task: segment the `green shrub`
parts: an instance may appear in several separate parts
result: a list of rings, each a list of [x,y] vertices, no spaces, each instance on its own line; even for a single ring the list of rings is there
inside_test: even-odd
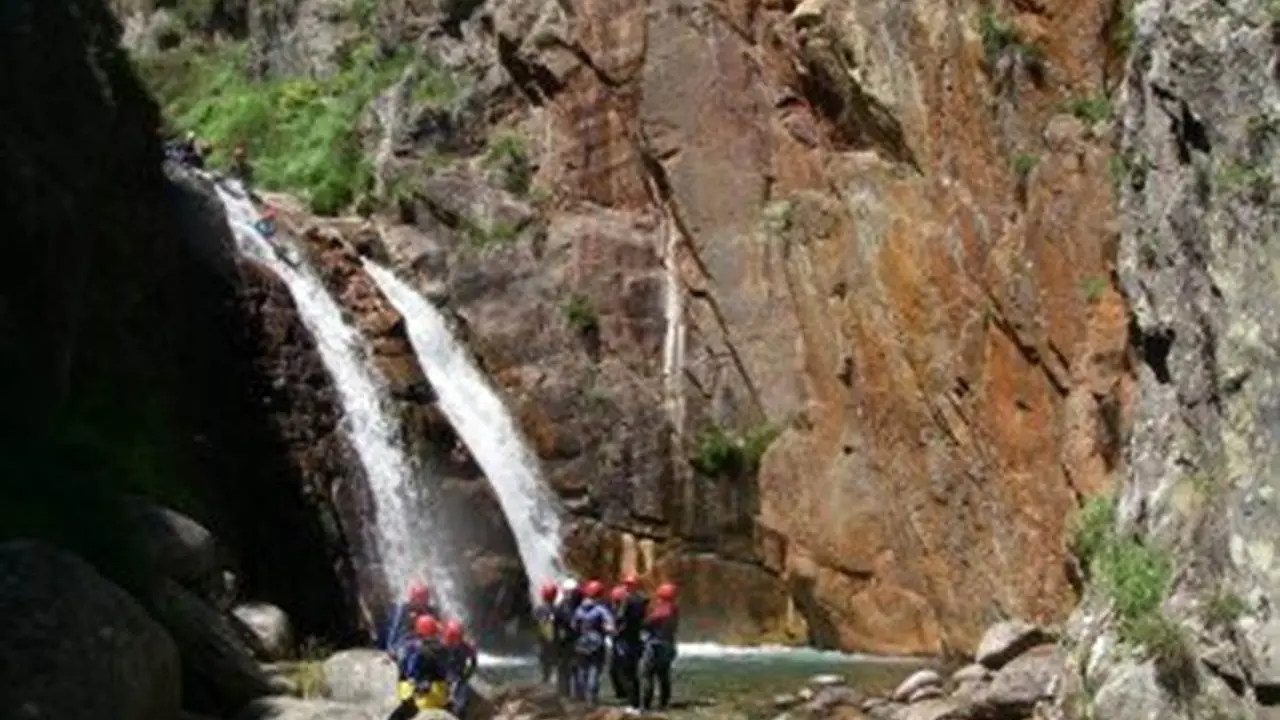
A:
[[[763,455],[781,431],[771,424],[766,423],[749,430],[741,435],[732,435],[716,424],[709,424],[700,431],[695,440],[695,448],[689,462],[699,473],[710,476],[727,476],[745,473],[752,474],[758,472]]]
[[[1116,501],[1113,493],[1103,493],[1091,497],[1086,500],[1076,515],[1073,524],[1074,551],[1083,566],[1088,569],[1095,557],[1112,536]]]
[[[379,59],[372,46],[362,46],[347,55],[339,71],[329,78],[252,79],[248,71],[249,51],[244,44],[225,44],[201,56],[185,50],[142,60],[139,70],[162,103],[167,117],[182,130],[194,130],[203,140],[213,143],[212,163],[224,163],[237,143],[247,147],[257,183],[267,189],[299,192],[318,214],[336,214],[372,185],[372,169],[361,146],[357,125],[361,114],[377,93],[393,81],[408,58]]]
[[[1091,275],[1081,279],[1081,293],[1087,303],[1095,304],[1101,300],[1105,293],[1109,285],[1107,278],[1096,275]]]
[[[566,319],[572,329],[579,334],[586,334],[599,329],[598,318],[587,297],[579,294],[574,294],[567,299],[564,308]]]
[[[1043,49],[1036,45],[1026,42],[1013,24],[991,9],[981,14],[979,30],[983,44],[986,61],[989,67],[995,67],[1005,53],[1017,53],[1024,61],[1039,61],[1043,59]]]
[[[1104,96],[1084,98],[1073,100],[1069,106],[1072,114],[1086,123],[1093,125],[1112,117],[1112,107],[1110,101]]]
[[[501,184],[504,189],[513,194],[522,196],[528,194],[532,184],[534,168],[522,138],[512,134],[505,134],[497,137],[490,143],[483,163],[489,167],[493,167],[501,171]]]

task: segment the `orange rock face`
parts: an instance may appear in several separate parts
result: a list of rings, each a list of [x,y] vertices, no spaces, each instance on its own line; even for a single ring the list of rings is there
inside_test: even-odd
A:
[[[1074,603],[1064,548],[1068,519],[1082,495],[1107,486],[1118,467],[1131,385],[1126,362],[1126,312],[1111,276],[1116,238],[1105,122],[1091,128],[1068,108],[1104,95],[1115,71],[1105,2],[1047,1],[983,19],[979,8],[920,2],[809,2],[769,9],[751,2],[627,5],[597,0],[581,4],[563,34],[592,61],[565,73],[564,89],[553,97],[541,176],[577,199],[624,209],[648,206],[664,195],[671,225],[682,236],[681,265],[689,338],[685,357],[686,435],[709,421],[743,426],[767,420],[786,429],[765,456],[759,481],[755,556],[782,579],[818,641],[858,651],[923,653],[971,650],[986,622],[1008,614],[1052,622]],[[993,22],[1014,28],[1002,42],[990,28]],[[605,346],[618,347],[617,330],[605,325]],[[658,372],[649,371],[647,388],[661,396]],[[539,447],[554,445],[546,431],[538,431]]]

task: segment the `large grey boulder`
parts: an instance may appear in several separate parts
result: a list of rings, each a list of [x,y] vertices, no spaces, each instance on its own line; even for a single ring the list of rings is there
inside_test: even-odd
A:
[[[235,720],[385,720],[387,713],[382,713],[370,707],[327,700],[305,700],[287,697],[271,697],[257,700],[249,704],[234,716]],[[444,711],[424,711],[415,716],[415,720],[454,720],[453,716]]]
[[[252,633],[252,645],[264,661],[277,661],[288,657],[294,649],[294,637],[291,624],[286,613],[277,606],[266,603],[246,603],[235,606],[232,610],[233,617]]]
[[[132,720],[173,720],[179,713],[181,691],[178,652],[170,637],[129,594],[106,579],[81,559],[45,544],[29,541],[0,544],[0,713],[7,717],[55,720],[78,718],[128,718]]]
[[[1037,626],[1022,620],[1015,619],[999,622],[989,627],[982,637],[975,655],[976,662],[992,670],[997,670],[1031,648],[1054,641],[1054,637]]]
[[[351,649],[338,652],[325,661],[323,667],[324,679],[328,697],[336,701],[363,705],[379,709],[385,717],[397,704],[396,694],[398,674],[395,662],[382,651],[366,649]]]
[[[157,619],[168,629],[179,647],[188,698],[200,709],[217,713],[232,713],[256,698],[272,694],[274,690],[268,678],[253,658],[236,629],[227,617],[194,594],[170,580],[160,581],[154,594],[153,603]]]

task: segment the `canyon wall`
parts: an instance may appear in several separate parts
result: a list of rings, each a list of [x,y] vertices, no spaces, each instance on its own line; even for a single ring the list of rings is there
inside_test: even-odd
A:
[[[373,180],[354,194],[381,237],[377,244],[349,237],[349,245],[383,257],[454,313],[469,345],[506,395],[574,520],[568,555],[582,572],[611,575],[630,567],[683,582],[692,636],[810,639],[821,645],[877,652],[928,653],[971,650],[984,626],[1004,616],[1060,621],[1076,601],[1078,577],[1065,544],[1069,519],[1084,497],[1106,489],[1122,471],[1133,384],[1125,302],[1117,290],[1112,101],[1128,47],[1126,10],[1113,2],[1020,2],[983,7],[957,3],[516,1],[444,4],[407,0],[325,13],[320,2],[248,3],[244,26],[256,72],[267,78],[342,75],[352,58],[412,55],[359,121]],[[177,51],[211,54],[206,23],[194,24]],[[146,12],[124,9],[145,48]]]

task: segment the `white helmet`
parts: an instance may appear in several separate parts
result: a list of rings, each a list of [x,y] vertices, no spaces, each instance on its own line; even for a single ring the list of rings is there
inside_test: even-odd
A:
[[[561,592],[566,595],[577,591],[579,586],[578,582],[572,578],[567,578],[562,581],[561,586]]]

